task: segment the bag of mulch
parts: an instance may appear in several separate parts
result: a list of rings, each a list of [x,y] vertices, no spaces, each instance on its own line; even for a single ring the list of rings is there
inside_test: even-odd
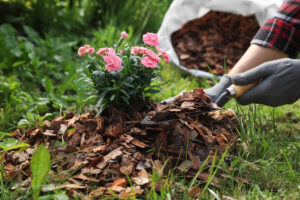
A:
[[[283,2],[283,0],[174,0],[165,15],[161,26],[158,32],[160,40],[160,46],[168,52],[170,58],[170,62],[181,69],[197,77],[203,77],[212,78],[216,76],[221,76],[229,71],[240,58],[249,46],[251,40],[265,20],[272,17]]]

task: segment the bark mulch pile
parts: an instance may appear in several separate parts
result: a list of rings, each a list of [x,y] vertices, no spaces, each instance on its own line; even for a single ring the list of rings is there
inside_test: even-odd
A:
[[[27,189],[31,181],[30,160],[35,148],[40,144],[45,144],[51,154],[52,162],[50,176],[53,184],[43,187],[44,193],[58,188],[64,188],[69,196],[76,195],[82,199],[95,199],[100,198],[104,195],[112,195],[112,191],[121,198],[127,198],[135,195],[143,197],[153,187],[158,191],[165,185],[167,172],[172,169],[176,173],[183,175],[188,179],[192,179],[208,156],[207,166],[213,161],[215,151],[219,157],[228,146],[236,141],[237,135],[235,131],[238,125],[236,118],[232,112],[219,110],[207,113],[215,108],[206,94],[200,88],[190,92],[184,93],[183,97],[177,97],[174,102],[168,105],[157,104],[151,106],[151,112],[136,112],[129,115],[112,109],[109,117],[97,116],[92,112],[78,116],[73,112],[68,112],[63,116],[57,117],[52,122],[46,121],[44,126],[24,131],[18,129],[12,133],[14,137],[21,141],[28,143],[33,146],[22,152],[9,151],[2,157],[7,180],[14,180],[17,184],[14,188],[22,188]],[[148,114],[151,121],[169,120],[164,122],[152,123],[148,125],[140,125],[141,120]],[[196,177],[204,182],[209,178],[209,171],[205,170]],[[154,170],[162,178],[157,183],[150,180]],[[189,196],[196,196],[201,192],[201,188],[192,188],[189,192]],[[220,183],[216,177],[210,183],[218,187]],[[194,116],[197,112],[203,115]],[[132,184],[127,180],[129,176]]]
[[[188,22],[179,30],[173,33],[171,37],[172,43],[177,54],[180,60],[180,64],[188,69],[198,69],[204,71],[210,72],[208,66],[212,69],[212,73],[219,75],[224,75],[224,65],[226,62],[226,69],[228,73],[234,65],[240,58],[249,46],[251,40],[259,28],[257,21],[254,15],[245,17],[240,15],[222,12],[211,11],[203,17]]]

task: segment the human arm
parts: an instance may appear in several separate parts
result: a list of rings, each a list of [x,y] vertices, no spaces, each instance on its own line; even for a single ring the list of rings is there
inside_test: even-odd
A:
[[[236,74],[239,73],[247,71],[265,62],[287,57],[289,56],[285,53],[274,48],[266,47],[261,46],[256,44],[251,44],[250,46],[240,59],[228,74],[229,75],[231,76]]]

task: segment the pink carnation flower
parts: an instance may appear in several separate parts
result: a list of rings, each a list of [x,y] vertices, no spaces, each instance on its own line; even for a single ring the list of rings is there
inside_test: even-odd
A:
[[[144,55],[145,54],[147,49],[144,47],[133,46],[131,50],[131,53],[135,55],[140,55],[138,54]]]
[[[160,62],[161,60],[161,59],[156,53],[149,49],[148,48],[145,52],[146,55],[149,56],[149,57],[157,62]]]
[[[87,52],[88,53],[90,54],[94,53],[95,49],[90,47],[90,45],[84,45],[84,46],[79,48],[78,51],[79,56],[85,56]]]
[[[97,52],[98,55],[103,56],[110,54],[114,54],[115,52],[116,51],[112,48],[100,48]]]
[[[125,39],[129,36],[128,35],[124,30],[121,34],[121,37]]]
[[[154,33],[150,33],[148,31],[146,35],[145,33],[143,36],[143,41],[144,43],[149,45],[152,46],[158,46],[159,44],[158,35]]]
[[[93,48],[89,48],[88,51],[89,54],[91,54],[95,52],[95,49]]]
[[[85,56],[86,55],[86,51],[84,47],[80,47],[78,50],[78,55],[81,56]]]
[[[121,69],[121,66],[122,62],[121,58],[120,58],[113,53],[108,53],[108,55],[107,56],[103,56],[104,61],[108,64],[104,67],[110,72],[113,71],[117,71]]]
[[[90,49],[90,45],[84,45],[83,47],[86,51],[86,52]]]
[[[166,51],[162,49],[161,49],[157,46],[156,45],[156,49],[159,53],[160,54],[164,57],[162,58],[167,62],[165,63],[169,63],[169,57]]]
[[[157,61],[148,56],[145,56],[141,61],[142,64],[146,66],[144,67],[151,68],[157,68],[158,64],[157,66]]]

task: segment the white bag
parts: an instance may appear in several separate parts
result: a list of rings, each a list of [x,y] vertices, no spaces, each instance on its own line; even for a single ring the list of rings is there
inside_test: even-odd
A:
[[[176,31],[182,28],[183,25],[189,21],[199,18],[203,16],[211,10],[243,15],[244,16],[255,14],[257,20],[260,26],[269,18],[273,17],[277,10],[283,2],[283,0],[174,0],[165,15],[161,26],[158,32],[160,43],[160,47],[165,50],[166,50],[170,58],[170,62],[181,69],[197,77],[202,77],[213,78],[214,76],[213,74],[200,70],[192,69],[188,69],[180,65],[179,59],[172,45],[171,38],[171,34]]]

